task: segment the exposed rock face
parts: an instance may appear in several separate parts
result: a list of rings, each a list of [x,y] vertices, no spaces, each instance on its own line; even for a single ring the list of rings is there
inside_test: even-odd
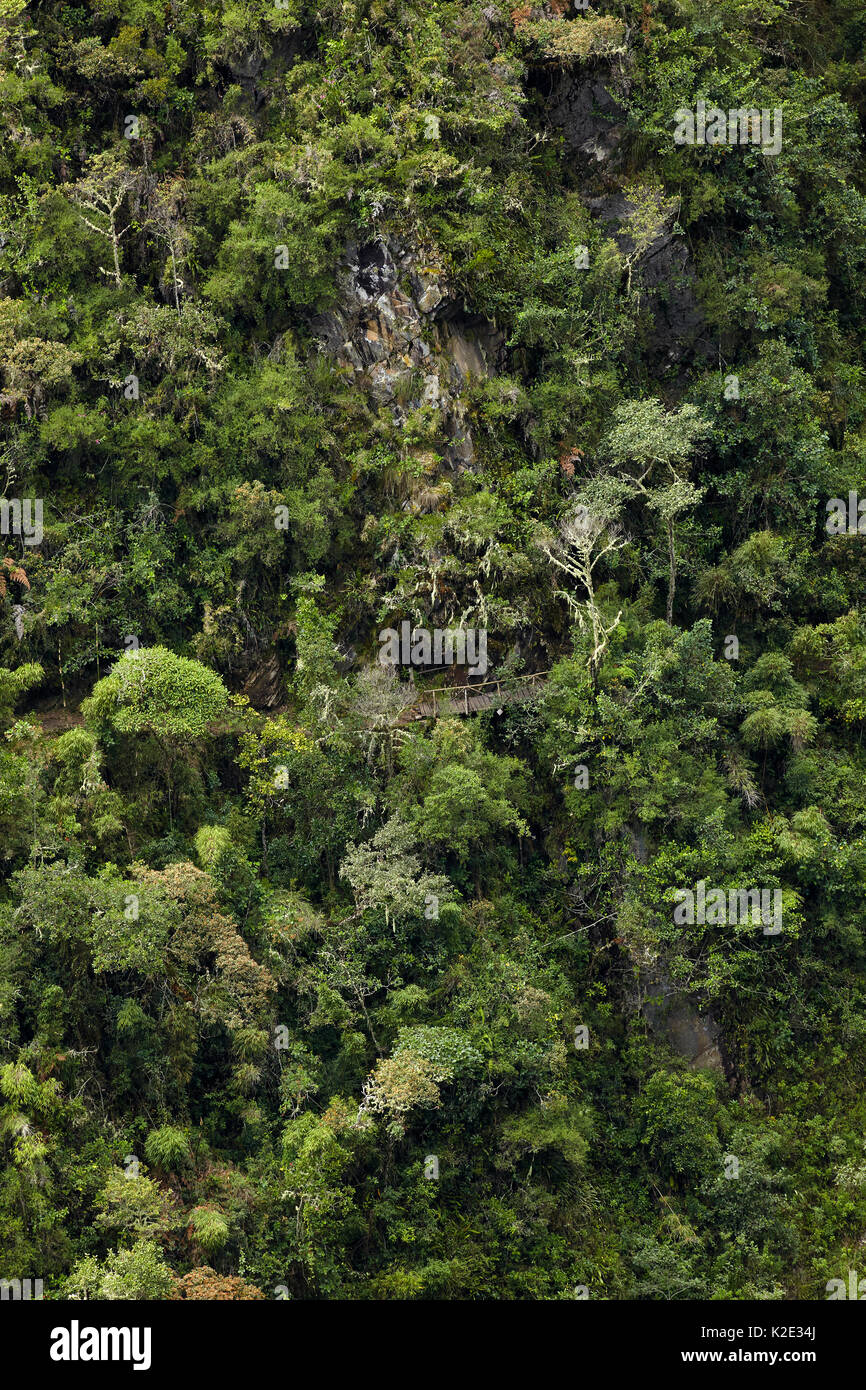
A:
[[[657,361],[665,357],[669,365],[676,365],[689,355],[705,356],[708,352],[708,345],[702,336],[705,325],[704,317],[696,297],[696,278],[685,243],[668,228],[648,252],[643,261],[641,279],[653,301],[654,326],[649,346]]]
[[[454,466],[469,466],[475,455],[460,393],[471,377],[487,376],[499,364],[505,337],[483,318],[469,316],[439,267],[426,265],[418,252],[389,239],[348,247],[339,278],[341,293],[340,307],[319,317],[313,325],[325,351],[354,370],[358,385],[367,389],[377,402],[390,408],[396,425],[404,423],[409,413],[427,404],[439,412],[443,455]]]
[[[279,706],[284,696],[283,680],[278,658],[275,653],[266,661],[253,670],[243,685],[243,692],[248,698],[253,708],[260,710],[273,709]]]
[[[674,212],[638,261],[635,273],[649,300],[652,317],[648,348],[655,360],[655,369],[660,372],[677,365],[692,355],[707,355],[710,346],[702,339],[705,320],[696,297],[696,278],[685,243],[673,230]],[[627,256],[635,247],[629,231],[629,219],[635,208],[624,193],[618,192],[609,196],[587,200],[587,205],[595,217],[608,224],[608,232]]]
[[[264,65],[265,56],[258,44],[254,44],[248,52],[235,58],[227,63],[228,68],[233,77],[238,81],[251,81],[259,75]]]
[[[651,307],[651,327],[647,347],[655,370],[661,373],[677,367],[692,355],[702,355],[710,350],[702,338],[704,319],[696,298],[694,270],[684,241],[673,233],[673,214],[652,245],[641,255],[637,274]],[[558,74],[545,103],[550,124],[561,132],[569,148],[585,162],[587,172],[598,168],[607,178],[617,165],[616,153],[624,134],[626,113],[621,103],[628,90],[628,77],[600,63],[593,68],[568,69]],[[625,194],[621,192],[586,200],[594,216],[609,224],[609,233],[626,255],[634,248],[627,224],[634,209]]]
[[[629,999],[630,1009],[643,1015],[653,1033],[664,1037],[675,1052],[687,1059],[693,1069],[708,1068],[728,1078],[728,1068],[723,1054],[719,1027],[710,1015],[699,1012],[686,992],[671,979],[665,963],[656,950],[627,931],[621,939],[635,970],[634,987]],[[640,822],[628,827],[632,851],[638,864],[646,865],[650,860],[646,829]]]
[[[648,995],[643,1004],[643,1013],[653,1031],[662,1034],[677,1053],[688,1060],[692,1069],[709,1068],[724,1076],[726,1072],[719,1044],[719,1029],[710,1015],[700,1015],[684,996],[660,972],[642,983]]]
[[[566,70],[559,76],[547,101],[547,114],[552,125],[561,131],[570,149],[596,164],[612,159],[623,135],[625,112],[609,89],[615,86],[608,69],[594,72]]]

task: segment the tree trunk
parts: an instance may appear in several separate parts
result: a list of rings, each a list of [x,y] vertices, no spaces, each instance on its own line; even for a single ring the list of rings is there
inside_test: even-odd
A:
[[[666,616],[668,625],[673,625],[673,610],[676,580],[676,559],[674,541],[674,527],[673,518],[668,518],[669,567],[669,579]]]
[[[119,257],[119,239],[116,230],[113,214],[110,221],[111,229],[111,238],[113,254],[115,283],[118,288],[121,286],[122,281]]]

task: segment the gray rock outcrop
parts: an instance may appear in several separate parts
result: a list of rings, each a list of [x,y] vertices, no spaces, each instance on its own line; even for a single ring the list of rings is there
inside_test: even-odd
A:
[[[312,325],[323,350],[354,371],[358,386],[367,390],[376,402],[389,408],[396,425],[402,425],[410,412],[428,405],[439,413],[443,456],[454,467],[469,467],[475,456],[461,393],[472,377],[483,377],[496,370],[503,353],[504,336],[485,318],[469,315],[441,268],[426,264],[421,253],[394,240],[384,239],[347,247],[339,276],[340,298],[338,307],[320,316]]]

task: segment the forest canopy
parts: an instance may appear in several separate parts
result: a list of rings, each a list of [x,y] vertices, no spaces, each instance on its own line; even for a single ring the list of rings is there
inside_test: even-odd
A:
[[[0,1],[0,1280],[40,1279],[48,1299],[820,1300],[857,1260],[866,1232],[866,621],[866,169],[865,0],[636,0],[508,5],[472,0]]]

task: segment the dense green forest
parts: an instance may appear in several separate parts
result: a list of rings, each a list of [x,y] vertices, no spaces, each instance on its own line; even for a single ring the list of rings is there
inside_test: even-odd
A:
[[[0,1279],[42,1279],[46,1299],[818,1300],[866,1259],[866,624],[860,608],[866,571],[866,194],[866,0],[557,0],[515,7],[462,0],[0,0],[0,1252]]]

